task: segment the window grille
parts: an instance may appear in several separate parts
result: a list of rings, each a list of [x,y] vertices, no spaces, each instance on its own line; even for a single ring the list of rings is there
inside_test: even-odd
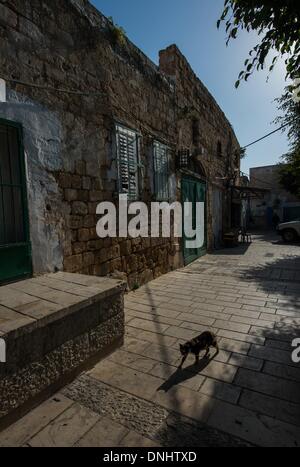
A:
[[[191,154],[189,149],[182,149],[178,151],[177,161],[177,165],[179,169],[189,168],[191,161]]]

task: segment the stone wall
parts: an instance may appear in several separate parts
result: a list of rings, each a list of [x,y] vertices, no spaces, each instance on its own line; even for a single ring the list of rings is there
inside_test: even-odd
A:
[[[225,183],[220,180],[226,175],[235,178],[237,183],[240,172],[240,147],[231,125],[213,97],[195,74],[188,62],[176,45],[172,45],[160,52],[160,70],[173,79],[176,84],[176,90],[178,107],[177,112],[177,122],[178,148],[189,148],[191,152],[200,165],[203,176],[208,183],[207,221],[208,237],[208,248],[213,250],[213,217],[218,215],[214,210],[213,191],[220,190],[223,194],[223,211],[221,215],[224,229],[230,228],[231,220],[231,198]]]
[[[226,190],[216,177],[223,177],[240,161],[234,161],[233,150],[238,144],[230,125],[212,97],[197,78],[175,45],[161,53],[159,68],[126,38],[120,43],[110,22],[85,0],[0,0],[0,76],[7,79],[8,93],[6,103],[0,103],[0,117],[20,122],[23,126],[28,185],[29,210],[34,272],[39,273],[58,270],[104,275],[118,271],[126,274],[131,287],[139,285],[182,264],[180,246],[171,239],[99,239],[96,235],[96,207],[99,202],[117,199],[117,172],[114,131],[115,122],[121,122],[141,134],[140,158],[145,168],[142,183],[141,201],[150,202],[154,197],[151,150],[153,138],[167,143],[172,150],[171,176],[172,200],[180,199],[180,185],[181,173],[176,170],[175,160],[178,149],[189,146],[195,154],[208,182],[208,229],[209,247],[213,246],[212,233],[212,211],[211,194],[215,184],[222,190],[226,200]],[[216,153],[219,140],[224,152],[222,158]],[[224,212],[230,211],[224,205]]]

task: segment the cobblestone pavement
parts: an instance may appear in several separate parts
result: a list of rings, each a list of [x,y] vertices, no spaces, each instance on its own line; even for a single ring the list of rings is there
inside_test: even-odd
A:
[[[81,376],[53,398],[47,401],[0,435],[0,445],[19,446],[186,446],[300,446],[300,364],[293,363],[291,342],[294,337],[300,337],[300,244],[284,245],[274,235],[255,235],[251,244],[205,256],[184,269],[170,273],[127,295],[125,300],[127,329],[124,347]],[[183,370],[178,370],[179,344],[208,329],[215,331],[219,338],[220,353],[214,357],[214,352],[195,367],[192,357],[188,359]]]

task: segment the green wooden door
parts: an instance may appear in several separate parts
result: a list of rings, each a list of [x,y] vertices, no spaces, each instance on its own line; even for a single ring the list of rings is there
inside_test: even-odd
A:
[[[29,229],[27,203],[26,184],[24,156],[22,141],[22,129],[20,125],[15,123],[0,119],[0,284],[29,276],[32,274],[31,248],[29,237]]]
[[[196,202],[203,203],[205,207],[203,219],[201,221],[202,228],[204,228],[204,237],[202,246],[198,248],[188,248],[186,243],[190,240],[193,240],[193,238],[188,238],[185,233],[184,228],[183,229],[183,253],[185,264],[188,264],[200,257],[206,254],[207,240],[206,213],[206,183],[191,177],[184,177],[182,180],[182,201],[183,207],[185,202],[189,202],[192,203],[192,217],[193,229],[196,229]]]

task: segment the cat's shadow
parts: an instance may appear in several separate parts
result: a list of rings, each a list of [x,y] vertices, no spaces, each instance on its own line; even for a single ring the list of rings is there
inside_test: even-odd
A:
[[[218,353],[217,351],[211,358],[210,356],[204,357],[196,364],[195,363],[184,368],[179,367],[156,391],[161,391],[168,392],[171,388],[192,378],[199,373],[205,369],[216,356]]]

